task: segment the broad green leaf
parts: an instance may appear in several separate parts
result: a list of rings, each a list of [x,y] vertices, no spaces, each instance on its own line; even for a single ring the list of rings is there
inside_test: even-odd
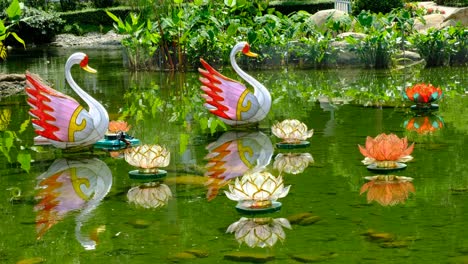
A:
[[[10,20],[17,20],[20,18],[21,14],[21,10],[20,5],[18,1],[19,0],[13,0],[9,7],[7,8],[6,12]]]
[[[176,4],[180,4],[184,1],[182,0],[174,0],[174,3]]]
[[[224,0],[225,5],[230,6],[228,7],[232,7],[231,8],[236,6],[236,0]]]
[[[0,20],[0,36],[4,35],[6,31],[6,26],[5,28],[4,24],[2,20]]]
[[[11,36],[12,34],[16,40],[20,43],[23,44],[24,48],[26,48],[25,43],[15,32],[11,32]]]
[[[202,0],[194,0],[194,4],[198,6],[200,6],[204,4],[204,1]]]
[[[27,172],[29,173],[31,166],[31,155],[28,151],[24,150],[22,150],[18,153],[17,160],[21,165],[21,168]]]

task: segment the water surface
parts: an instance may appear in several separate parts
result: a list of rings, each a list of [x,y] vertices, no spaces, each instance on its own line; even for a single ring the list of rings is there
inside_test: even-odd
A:
[[[90,57],[90,65],[99,71],[95,76],[73,68],[73,74],[79,84],[106,107],[112,120],[127,115],[125,119],[132,126],[131,133],[145,144],[161,144],[169,148],[172,154],[167,177],[160,180],[141,180],[129,178],[128,171],[135,170],[122,158],[101,150],[71,154],[48,148],[33,147],[34,133],[30,123],[24,94],[2,99],[0,103],[1,122],[0,205],[2,225],[0,229],[0,262],[12,264],[25,259],[31,263],[99,263],[105,261],[116,263],[235,263],[236,256],[245,262],[294,263],[313,262],[340,263],[464,263],[468,260],[467,215],[468,193],[467,137],[468,127],[467,98],[462,95],[467,87],[466,68],[441,68],[412,72],[401,72],[358,70],[302,70],[258,71],[251,74],[270,89],[274,103],[269,116],[256,127],[239,132],[206,129],[207,115],[198,94],[198,75],[194,73],[129,72],[124,69],[121,49],[105,50],[84,50]],[[254,166],[257,161],[265,163],[270,173],[283,176],[286,185],[291,185],[289,194],[280,200],[282,209],[274,213],[259,215],[244,215],[235,210],[236,203],[223,195],[228,186],[218,186],[207,177],[208,154],[217,145],[230,143],[251,150],[244,164]],[[375,137],[378,133],[394,133],[415,143],[413,158],[406,169],[393,174],[413,178],[408,198],[391,207],[367,201],[366,193],[360,194],[361,187],[368,182],[363,177],[377,175],[364,167],[357,145],[364,145],[367,136]],[[278,140],[270,131],[272,124],[287,118],[299,119],[315,131],[309,147],[292,151],[296,153],[309,153],[314,161],[299,174],[291,174],[274,168],[275,159],[290,152],[274,147]],[[73,91],[65,85],[63,67],[67,56],[75,50],[50,48],[46,50],[31,50],[10,54],[7,63],[0,64],[0,71],[10,73],[29,71],[39,74],[59,90],[74,97]],[[437,127],[427,134],[409,131],[406,126],[415,116],[399,93],[404,86],[418,82],[430,82],[448,91],[440,103],[440,109],[426,118]],[[236,240],[235,234],[226,232],[229,226],[243,218],[263,218],[259,222],[287,218],[292,228],[282,227],[286,238],[270,247],[250,247]],[[129,190],[146,182],[168,185],[172,196],[163,207],[148,209],[129,202],[127,195]],[[22,169],[17,159],[30,155],[32,160],[29,173]],[[86,188],[70,182],[73,177],[86,180]],[[239,165],[236,171],[216,171],[234,176],[243,172]],[[232,76],[227,68],[222,73]],[[338,104],[329,104],[333,98]],[[424,117],[415,121],[423,123]]]

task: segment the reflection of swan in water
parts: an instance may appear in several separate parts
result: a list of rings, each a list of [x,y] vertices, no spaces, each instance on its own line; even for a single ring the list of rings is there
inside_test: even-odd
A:
[[[76,223],[75,234],[77,239],[85,249],[94,249],[97,244],[95,235],[85,236],[81,234],[81,228],[83,223],[87,221],[91,213],[100,203],[108,193],[112,185],[112,175],[110,170],[105,163],[98,159],[97,158],[77,160],[57,159],[49,168],[49,169],[38,177],[38,194],[35,196],[38,202],[34,209],[37,213],[36,222],[37,238],[41,239],[48,229],[65,218],[69,212],[80,210],[80,213],[76,217]],[[94,233],[102,231],[102,228],[97,228]]]
[[[234,132],[230,131],[223,134],[217,141],[210,143],[207,147],[208,153],[205,158],[208,160],[206,167],[207,171],[204,175],[211,178],[206,182],[209,189],[207,195],[208,200],[213,199],[217,194],[219,189],[223,186],[231,179],[243,175],[248,171],[261,170],[269,164],[274,151],[270,138],[261,132]]]

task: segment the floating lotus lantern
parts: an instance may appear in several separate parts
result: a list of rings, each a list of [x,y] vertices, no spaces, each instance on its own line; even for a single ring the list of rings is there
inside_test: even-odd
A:
[[[437,109],[439,105],[431,104],[441,98],[443,94],[441,89],[432,85],[432,84],[419,83],[414,85],[411,87],[406,88],[405,92],[404,97],[416,103],[416,105],[411,107],[414,109]]]
[[[158,145],[152,144],[146,144],[130,148],[125,150],[125,159],[129,164],[133,166],[138,167],[138,170],[129,171],[129,175],[133,178],[156,178],[163,177],[168,173],[165,171],[158,168],[160,168],[168,166],[170,161],[170,152],[164,147]]]
[[[298,174],[303,172],[309,165],[309,164],[314,162],[313,156],[309,153],[279,153],[275,158],[273,165],[274,168],[280,172],[285,172],[291,174]]]
[[[266,212],[279,210],[281,207],[281,203],[276,200],[284,197],[289,193],[290,186],[284,187],[283,180],[281,176],[276,177],[269,173],[270,172],[251,172],[247,173],[240,178],[236,178],[234,184],[229,184],[229,191],[225,191],[225,193],[229,199],[239,202],[236,207],[240,212]]]
[[[412,153],[414,147],[414,143],[409,146],[406,137],[401,139],[394,134],[388,134],[383,133],[373,138],[367,136],[365,148],[359,145],[359,150],[366,158],[361,162],[366,165],[369,170],[385,171],[396,170],[405,168],[407,166],[402,162],[407,162],[413,159],[413,157],[409,155]]]
[[[296,148],[300,148],[309,146],[311,144],[305,139],[312,137],[313,133],[313,130],[308,130],[307,126],[303,123],[298,120],[294,119],[287,119],[272,126],[272,133],[279,138],[283,140],[282,142],[275,144],[279,148],[283,148],[287,149]]]
[[[442,118],[438,116],[434,115],[426,115],[424,116],[416,116],[404,122],[404,126],[407,131],[415,132],[418,134],[424,135],[427,134],[431,134],[437,131],[438,131],[444,127],[444,123]]]
[[[168,202],[171,197],[172,199],[172,193],[169,187],[165,184],[158,182],[148,182],[132,188],[127,192],[127,197],[129,202],[141,207],[146,208],[157,208],[165,206]]]
[[[262,248],[267,247],[272,247],[279,241],[285,241],[286,235],[283,229],[284,228],[292,229],[289,221],[285,218],[278,218],[274,219],[270,217],[260,218],[251,218],[241,217],[240,220],[230,225],[225,233],[235,233],[235,238],[240,244],[245,243],[251,248],[258,247]]]
[[[370,181],[366,183],[361,187],[360,194],[362,194],[367,191],[367,199],[368,203],[375,201],[384,206],[393,206],[400,203],[404,203],[408,198],[410,193],[414,193],[415,189],[412,182],[413,178],[409,177],[390,175],[378,175],[376,176],[364,177]]]
[[[104,136],[104,138],[95,143],[94,147],[98,148],[110,150],[116,150],[131,146],[135,146],[140,144],[140,140],[137,139],[131,136],[127,133],[130,130],[131,126],[127,124],[127,122],[120,120],[114,121],[109,122],[108,129]]]

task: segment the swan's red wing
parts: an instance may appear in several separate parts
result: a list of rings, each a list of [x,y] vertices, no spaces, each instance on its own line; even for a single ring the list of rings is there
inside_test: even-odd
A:
[[[209,64],[202,59],[200,61],[205,69],[198,69],[201,75],[200,80],[202,84],[201,88],[204,92],[203,96],[205,99],[207,108],[214,114],[220,117],[231,120],[245,120],[250,118],[255,115],[256,111],[259,107],[258,102],[252,92],[246,88],[246,86],[239,82],[231,79],[221,74],[209,65]]]
[[[79,112],[82,108],[76,100],[51,88],[47,85],[37,76],[27,72],[26,75],[26,86],[25,90],[28,96],[27,102],[31,107],[29,113],[33,118],[32,122],[34,125],[37,134],[46,138],[57,141],[70,141],[69,129],[71,120],[73,116],[77,116]]]

